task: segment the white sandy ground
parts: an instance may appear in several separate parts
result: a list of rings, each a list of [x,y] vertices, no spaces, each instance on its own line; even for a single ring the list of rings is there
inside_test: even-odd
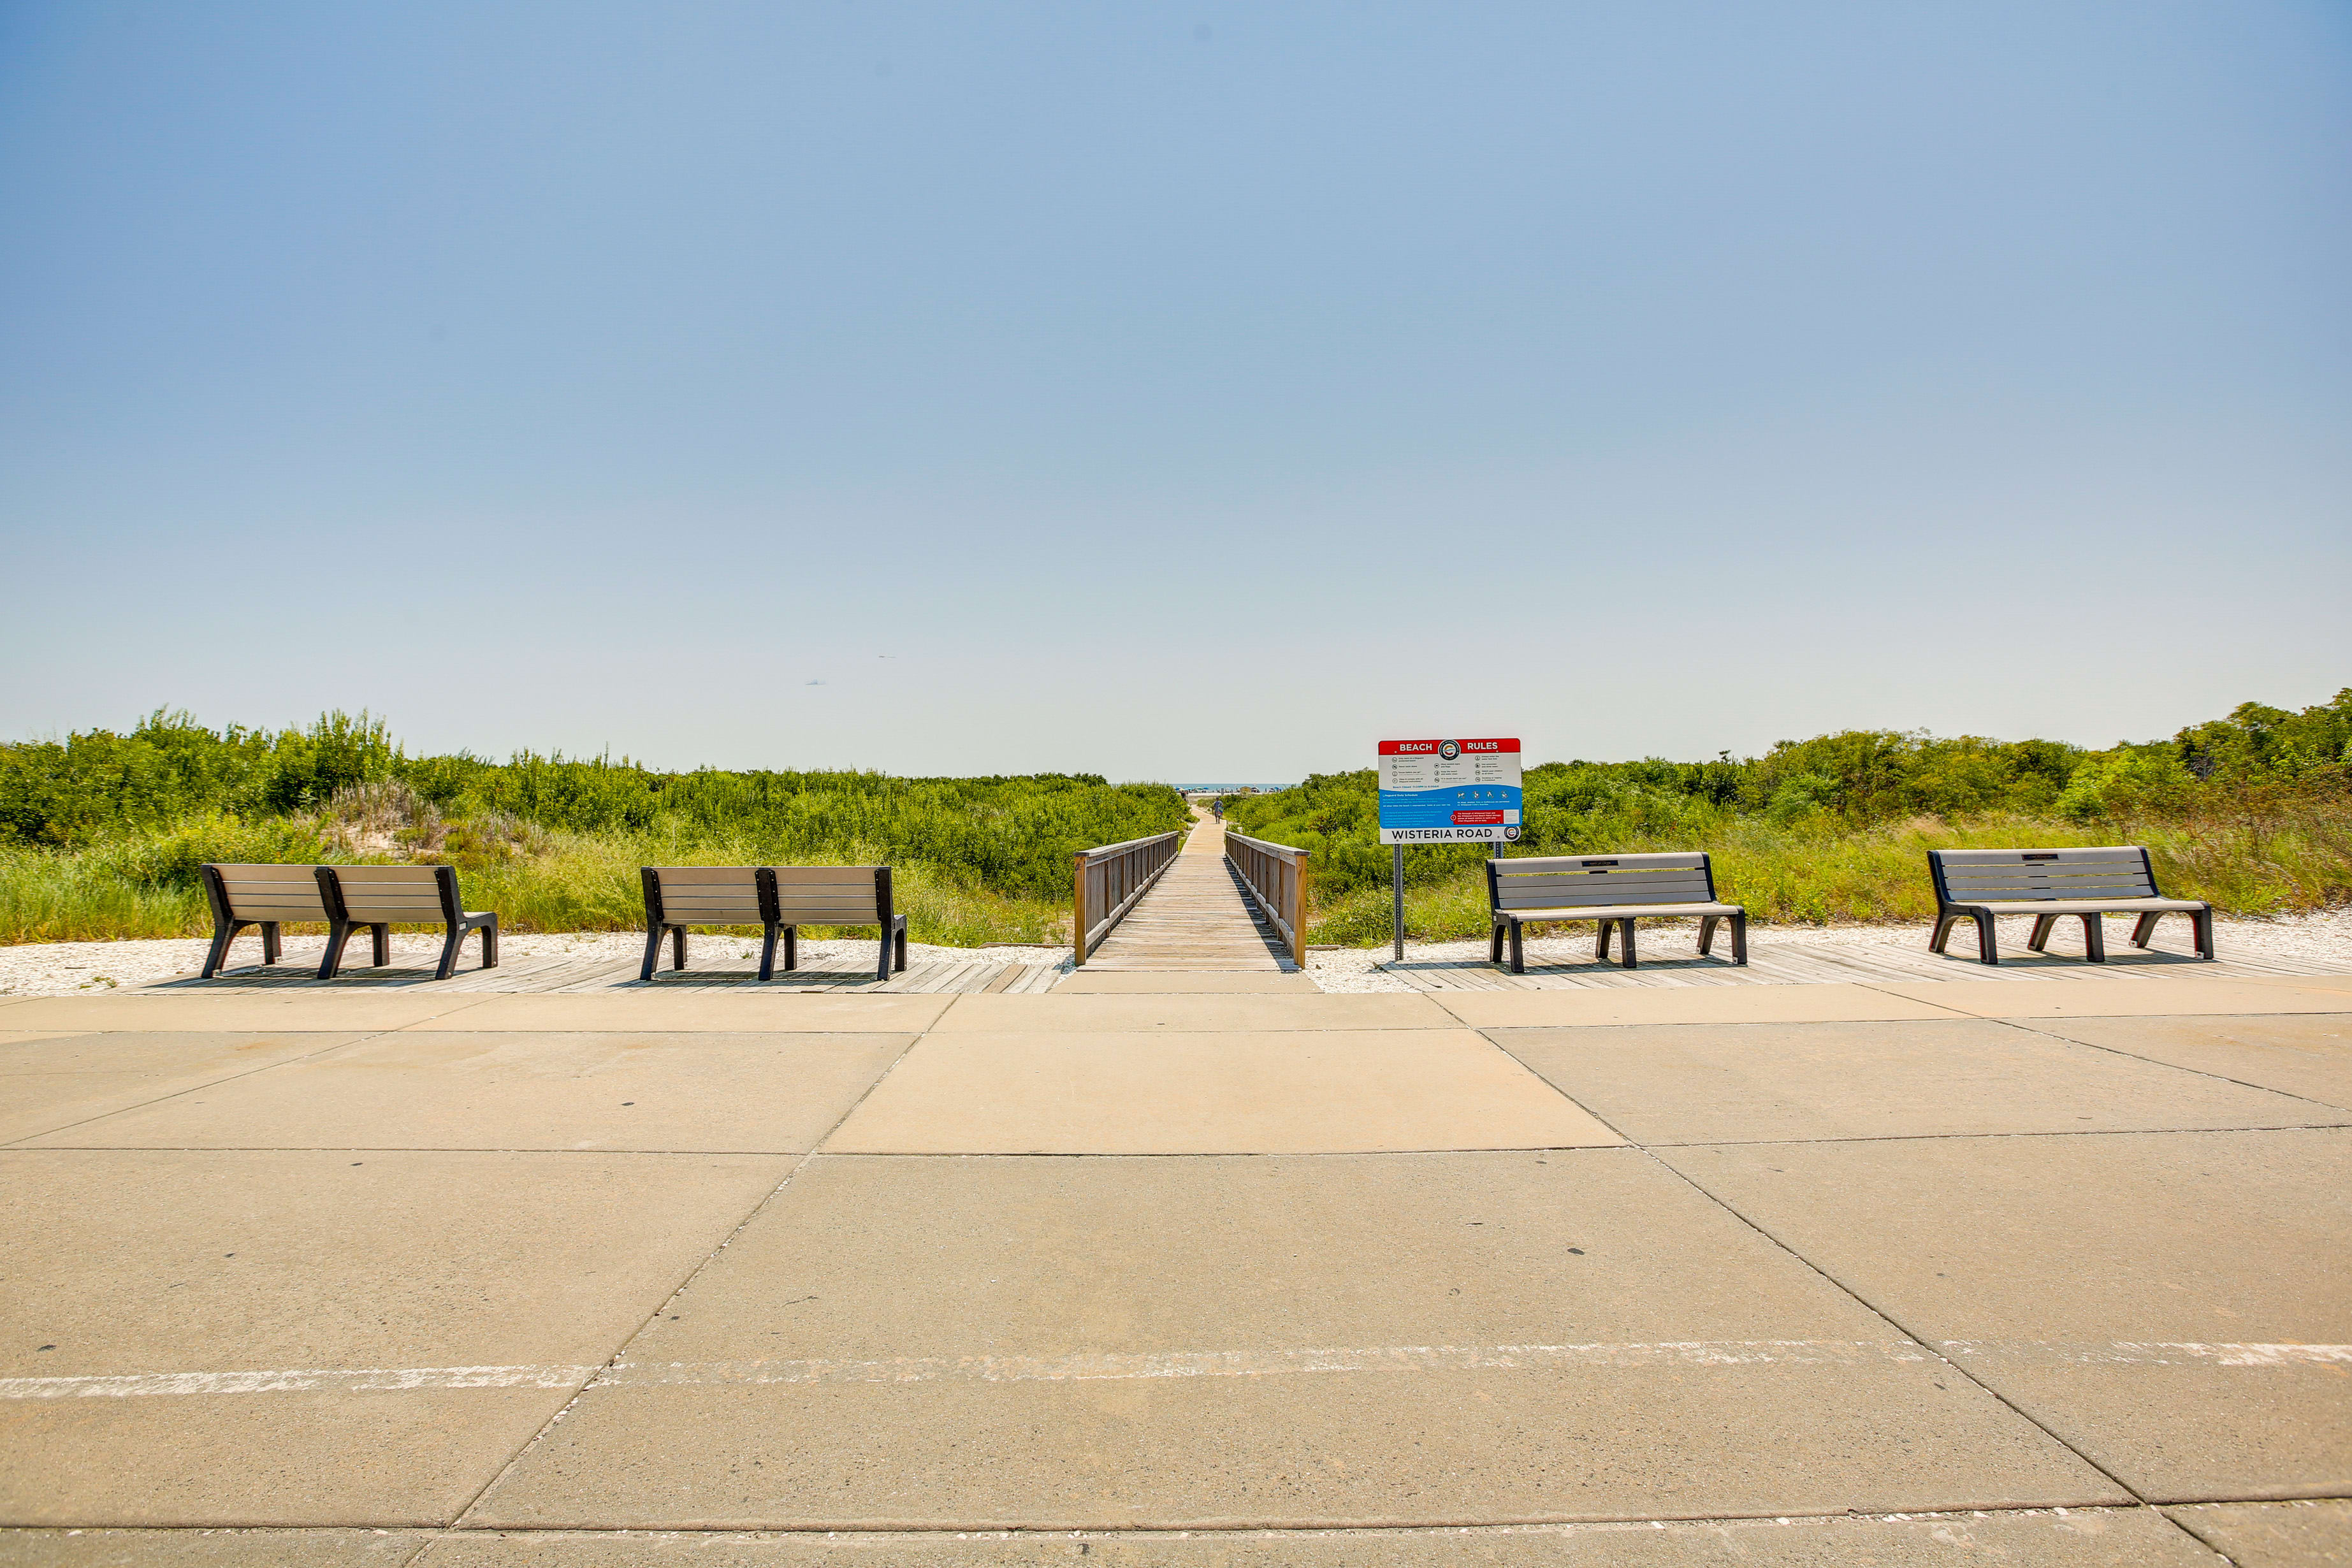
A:
[[[134,986],[197,975],[209,945],[208,939],[167,939],[29,944],[0,947],[0,995],[61,995]],[[542,956],[635,963],[643,958],[643,931],[500,934],[501,960]],[[909,943],[908,963],[971,960],[1069,966],[1067,948],[1000,946],[969,949]],[[689,938],[689,963],[695,969],[756,969],[760,941],[695,932]],[[869,965],[878,953],[875,939],[802,941],[798,952],[803,966],[817,959],[845,958]],[[442,939],[436,934],[394,934],[390,956],[394,967],[430,969],[437,961]],[[314,972],[324,952],[322,936],[289,937],[282,952],[278,969]],[[262,944],[257,932],[241,933],[229,954],[228,968],[259,964]],[[367,932],[357,932],[345,951],[344,973],[365,973],[371,952]],[[469,935],[459,962],[460,973],[479,966],[478,938]],[[661,966],[669,968],[669,949],[665,942]]]
[[[60,995],[133,986],[195,975],[208,944],[203,938],[33,944],[0,947],[0,995]],[[2352,909],[2270,919],[2218,921],[2217,941],[2223,956],[2283,957],[2352,967]],[[619,963],[642,958],[642,932],[502,934],[502,957],[554,956]],[[1381,971],[1391,949],[1311,949],[1308,972],[1326,992],[1406,991],[1404,980]],[[1926,925],[1842,927],[1751,927],[1750,944],[1926,947]],[[911,943],[908,962],[982,960],[1071,968],[1067,948],[1005,945],[970,949]],[[696,933],[690,940],[689,962],[697,968],[741,969],[757,965],[758,941]],[[1644,922],[1639,941],[1645,958],[1695,956],[1696,923]],[[1526,943],[1529,959],[1587,961],[1591,955],[1591,927],[1580,925],[1572,935],[1538,938]],[[391,958],[397,968],[431,967],[440,950],[437,935],[394,935]],[[866,962],[877,952],[875,941],[804,941],[800,948],[803,963],[821,958]],[[1407,944],[1407,962],[1483,959],[1484,941]],[[322,951],[322,938],[289,939],[280,967],[314,969]],[[259,963],[260,937],[242,935],[229,956],[231,967]],[[2156,943],[2161,949],[2189,952],[2185,926],[2176,922],[2161,930]],[[364,972],[370,950],[363,931],[346,951],[346,973]],[[2004,948],[2021,948],[2028,925],[2023,919],[2001,923]],[[2128,919],[2107,923],[2111,949],[2126,941]],[[478,939],[468,939],[460,969],[478,966]]]

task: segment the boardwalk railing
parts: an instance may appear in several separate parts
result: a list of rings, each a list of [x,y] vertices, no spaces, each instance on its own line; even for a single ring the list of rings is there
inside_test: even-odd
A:
[[[1224,836],[1225,856],[1263,913],[1290,947],[1295,963],[1302,970],[1306,967],[1305,942],[1307,900],[1309,852],[1252,838],[1228,831]]]
[[[1181,847],[1181,832],[1174,832],[1079,851],[1074,855],[1075,912],[1074,926],[1075,962],[1080,965],[1172,862]]]

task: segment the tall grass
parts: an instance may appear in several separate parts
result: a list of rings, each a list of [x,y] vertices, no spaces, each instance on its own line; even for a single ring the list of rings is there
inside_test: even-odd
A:
[[[1991,814],[1958,824],[1927,816],[1863,826],[1827,817],[1780,826],[1759,817],[1725,817],[1697,834],[1630,832],[1602,847],[1631,853],[1696,849],[1710,853],[1719,897],[1745,907],[1755,923],[1811,925],[1920,922],[1936,913],[1925,854],[1930,848],[2060,847],[2129,842],[2147,846],[2158,883],[2168,896],[2208,900],[2227,914],[2268,915],[2330,908],[2352,901],[2352,808],[2309,802],[2228,818],[2108,822],[2093,830],[2071,822],[2016,814]],[[1485,937],[1489,924],[1483,869],[1475,864],[1445,867],[1407,884],[1407,934],[1422,941]],[[1391,939],[1391,889],[1382,883],[1318,885],[1309,941],[1336,945],[1376,945]],[[1408,849],[1408,864],[1424,851]]]

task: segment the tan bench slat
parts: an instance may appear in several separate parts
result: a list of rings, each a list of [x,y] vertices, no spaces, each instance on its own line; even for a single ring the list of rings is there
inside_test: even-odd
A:
[[[1522,902],[1569,893],[1588,894],[1630,901],[1662,899],[1672,900],[1693,896],[1706,900],[1714,895],[1704,877],[1685,877],[1668,881],[1636,881],[1631,879],[1527,879],[1516,884],[1505,881],[1496,888],[1497,899]]]
[[[1497,885],[1505,888],[1532,886],[1574,885],[1646,887],[1672,885],[1706,884],[1706,874],[1699,868],[1671,868],[1626,872],[1586,873],[1548,872],[1530,874],[1497,874]]]
[[[231,903],[231,917],[241,920],[266,921],[325,921],[328,917],[322,903],[315,901],[308,905],[282,902],[247,901]]]
[[[1580,920],[1660,917],[1696,917],[1708,915],[1729,915],[1742,912],[1738,906],[1702,901],[1686,903],[1576,906],[1556,906],[1528,910],[1510,910],[1505,911],[1530,923],[1548,918]]]
[[[1608,867],[1629,870],[1696,869],[1702,866],[1706,858],[1700,852],[1675,852],[1575,857],[1532,857],[1500,858],[1499,864],[1507,873],[1524,868],[1531,872],[1594,870]]]
[[[814,920],[829,919],[872,921],[879,917],[876,902],[869,899],[861,903],[846,901],[784,900],[780,905],[781,918],[788,921],[797,917]]]
[[[212,868],[226,880],[308,882],[315,885],[316,866],[268,863],[215,864]]]
[[[726,886],[752,886],[756,884],[757,868],[749,867],[733,868],[679,867],[676,868],[650,868],[666,889],[671,885],[713,884]]]
[[[1951,897],[2093,897],[2110,896],[2140,897],[2156,896],[2156,889],[2147,878],[2135,878],[2125,880],[2103,878],[2073,879],[2039,882],[2012,879],[1962,880],[1947,877],[1946,887]]]
[[[2096,860],[2128,860],[2137,864],[2143,854],[2139,846],[2115,847],[2091,847],[2052,849],[1958,849],[1935,852],[1946,867],[2024,864],[2045,868],[2067,864],[2071,861],[2085,863]],[[2058,857],[2054,859],[2022,860],[2026,855]]]
[[[1962,900],[1954,901],[1997,914],[2085,914],[2107,912],[2158,912],[2197,910],[2206,907],[2195,901],[2152,897],[2045,900]]]
[[[1601,890],[1591,891],[1558,891],[1524,899],[1505,899],[1498,907],[1505,910],[1515,911],[1530,908],[1617,905],[1636,906],[1669,905],[1707,900],[1706,889],[1703,888],[1679,889],[1649,897]]]
[[[877,867],[779,867],[772,869],[779,886],[822,886],[831,884],[872,886]]]
[[[357,885],[436,888],[438,884],[437,868],[427,866],[351,866],[332,868],[337,883],[346,887]]]

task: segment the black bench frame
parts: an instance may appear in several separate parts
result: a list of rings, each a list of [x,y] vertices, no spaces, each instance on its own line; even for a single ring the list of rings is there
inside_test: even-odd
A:
[[[432,868],[446,932],[435,977],[441,982],[452,977],[465,936],[475,930],[482,931],[483,970],[499,967],[497,913],[464,910],[455,868],[444,865]],[[320,866],[315,870],[330,918],[327,947],[317,977],[322,980],[333,978],[339,971],[346,943],[353,931],[365,922],[372,935],[372,966],[382,967],[389,963],[390,922],[352,921],[334,866]]]
[[[2058,919],[2077,917],[2083,924],[2087,963],[2105,963],[2101,911],[2067,910],[2044,914],[2027,909],[1993,907],[2031,901],[2007,899],[1956,900],[1949,891],[1944,851],[1928,850],[1927,857],[1937,905],[1937,916],[1930,945],[1931,952],[1944,954],[1951,930],[1963,919],[1976,926],[1981,964],[1999,965],[1994,921],[1999,914],[2034,915],[2034,925],[2027,945],[2032,952],[2043,952]],[[2135,845],[2147,894],[2116,898],[2112,912],[2137,914],[2131,942],[2136,948],[2147,949],[2159,919],[2167,913],[2182,913],[2190,920],[2200,959],[2215,960],[2214,912],[2210,902],[2167,900],[2156,887],[2147,849]],[[2055,868],[2066,867],[2065,849],[2002,851],[2018,854],[2021,864],[2049,863]],[[2179,906],[2162,910],[2134,909],[2135,903],[2151,900]],[[2053,902],[2084,904],[2103,901],[2096,893],[2083,899],[2053,899]]]
[[[782,971],[789,973],[797,969],[797,924],[782,921],[781,895],[775,868],[753,868],[757,900],[762,926],[762,952],[758,978],[763,982],[772,979],[780,937],[783,952]],[[650,984],[657,969],[663,934],[667,932],[672,940],[674,971],[687,970],[687,932],[690,923],[667,920],[656,868],[641,868],[641,879],[647,916],[647,942],[639,980]],[[891,867],[875,868],[875,903],[881,933],[877,979],[887,982],[895,969],[902,973],[908,965],[907,915],[894,912]],[[868,922],[846,921],[824,923],[862,924]]]
[[[1595,914],[1579,914],[1563,906],[1524,911],[1501,909],[1500,868],[1513,863],[1493,857],[1485,861],[1490,909],[1490,963],[1501,964],[1507,930],[1510,952],[1509,968],[1514,974],[1524,974],[1523,928],[1526,923],[1549,923],[1591,919],[1597,923],[1596,960],[1609,961],[1612,927],[1622,927],[1623,969],[1637,968],[1634,921],[1639,918],[1693,918],[1675,913],[1672,903],[1659,900],[1662,913],[1652,915],[1622,912],[1632,906],[1594,905]],[[1722,911],[1700,915],[1699,953],[1708,957],[1719,921],[1729,923],[1734,965],[1745,966],[1748,961],[1745,907],[1728,906]],[[1628,860],[1635,863],[1630,869],[1642,870],[1644,858],[1630,855],[1612,857],[1545,857],[1529,858],[1573,861],[1594,876],[1605,875]],[[1712,877],[1711,857],[1704,852],[1692,852],[1699,863],[1691,869],[1703,880],[1706,899],[1685,901],[1719,904]],[[1617,911],[1603,915],[1596,911],[1606,909]]]

